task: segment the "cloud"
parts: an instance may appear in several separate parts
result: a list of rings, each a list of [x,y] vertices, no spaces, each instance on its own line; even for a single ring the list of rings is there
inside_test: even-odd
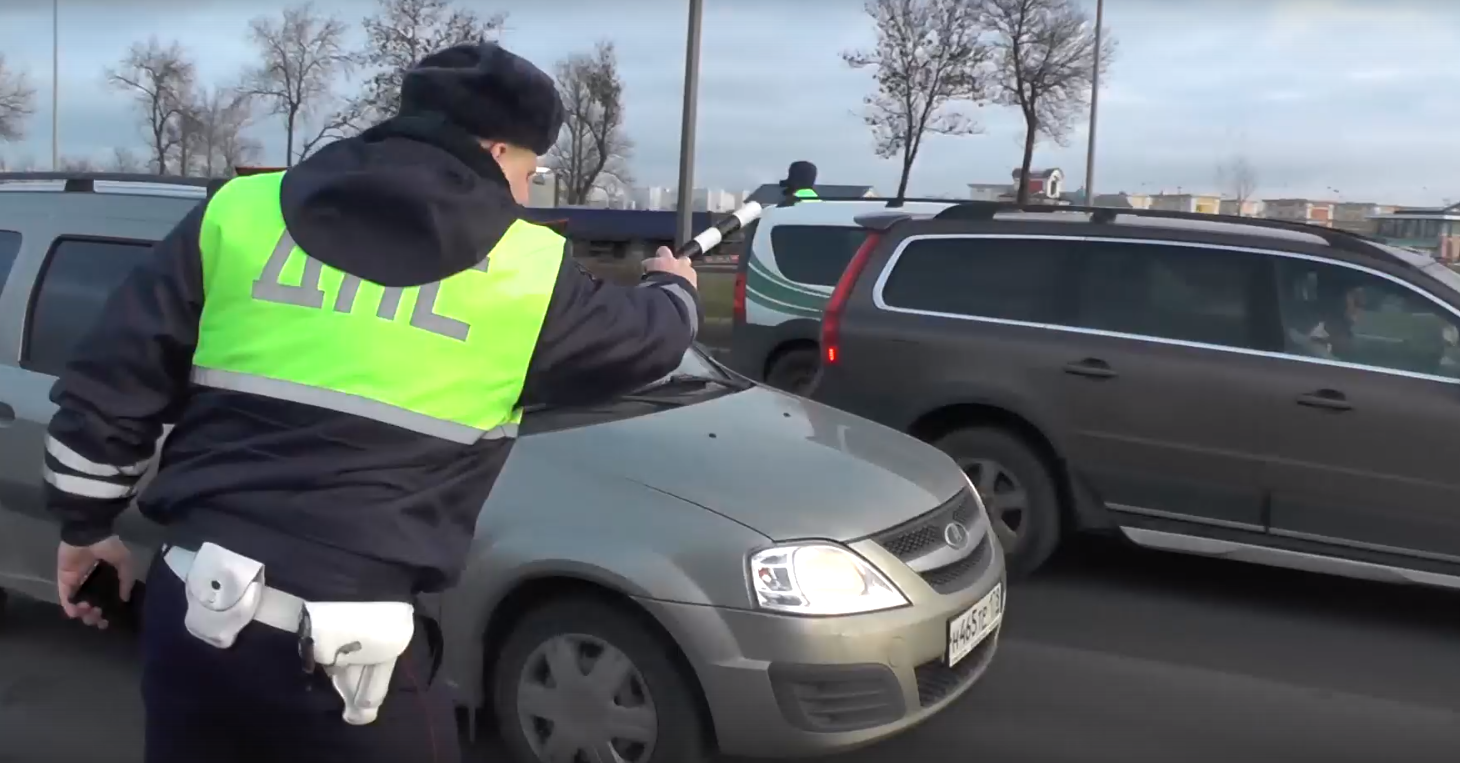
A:
[[[1339,187],[1346,197],[1405,203],[1433,203],[1443,196],[1460,196],[1460,155],[1453,151],[1453,125],[1460,121],[1460,69],[1421,65],[1460,46],[1460,3],[1417,0],[1123,0],[1106,4],[1105,21],[1120,45],[1100,98],[1099,190],[1214,190],[1216,164],[1240,152],[1260,171],[1259,195],[1324,195]],[[860,118],[861,100],[873,86],[871,72],[848,70],[838,53],[868,44],[874,36],[860,3],[853,0],[734,0],[706,2],[696,158],[696,185],[739,189],[777,180],[791,159],[812,159],[829,182],[868,182],[889,193],[897,185],[898,161],[875,158],[870,133]],[[251,16],[277,13],[286,0],[61,0],[60,134],[64,153],[104,156],[117,144],[143,144],[128,99],[104,87],[102,73],[137,39],[177,39],[192,51],[206,80],[222,83],[236,76],[252,55],[244,31]],[[686,21],[683,0],[458,0],[464,6],[510,13],[505,44],[544,66],[607,37],[616,41],[628,94],[627,127],[636,144],[633,172],[644,185],[676,184]],[[912,191],[919,194],[962,192],[968,182],[1002,182],[1019,159],[1024,127],[1016,111],[990,105],[976,112],[985,134],[960,138],[929,137],[913,171]],[[50,152],[50,3],[46,0],[0,0],[0,46],[11,63],[28,67],[40,91],[29,139],[0,151],[46,159]],[[1083,127],[1062,147],[1043,140],[1036,149],[1036,165],[1063,167],[1077,186],[1086,160]],[[282,158],[282,131],[276,118],[261,116],[253,129],[275,162]],[[316,6],[355,23],[371,9],[365,0],[316,0]]]

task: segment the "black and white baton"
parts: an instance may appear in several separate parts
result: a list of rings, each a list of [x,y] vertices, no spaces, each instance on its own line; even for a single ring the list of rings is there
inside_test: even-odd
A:
[[[675,257],[688,258],[695,258],[707,253],[737,231],[757,220],[765,210],[764,206],[754,201],[746,203],[709,228],[703,231],[681,246],[675,253]]]

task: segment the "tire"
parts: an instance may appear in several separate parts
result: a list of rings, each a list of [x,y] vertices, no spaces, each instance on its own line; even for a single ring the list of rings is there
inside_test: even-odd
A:
[[[1045,459],[1022,438],[1004,429],[988,427],[978,427],[953,431],[932,443],[954,459],[976,485],[987,508],[995,533],[1004,549],[1007,575],[1014,579],[1026,577],[1040,567],[1057,548],[1062,532],[1059,493],[1052,469]],[[1018,512],[1022,516],[1017,527],[1011,527],[1013,511],[1006,510],[1018,502],[1011,499],[1021,487],[1025,498]],[[1001,472],[991,478],[990,472]]]
[[[553,686],[541,686],[544,698],[557,691],[562,684],[547,664],[545,650],[565,639],[580,648],[577,667],[590,673],[607,651],[595,653],[595,648],[610,647],[629,660],[629,679],[622,683],[614,705],[623,708],[646,695],[650,701],[655,731],[652,746],[617,741],[615,745],[626,763],[703,763],[709,754],[704,724],[697,710],[701,705],[696,685],[668,653],[674,647],[623,609],[589,597],[554,600],[524,615],[507,637],[492,676],[493,705],[500,734],[512,763],[538,763],[547,759],[536,752],[553,726],[542,720],[524,720],[521,688],[542,678],[544,668],[553,675]],[[608,703],[586,710],[580,700],[568,708],[552,708],[568,715],[602,712]],[[576,697],[592,696],[593,689],[585,684]],[[588,720],[571,728],[592,730]],[[578,675],[569,680],[591,680],[591,676]]]
[[[809,393],[820,368],[819,350],[811,347],[797,347],[776,355],[766,373],[765,383],[770,386],[794,394],[804,396]]]

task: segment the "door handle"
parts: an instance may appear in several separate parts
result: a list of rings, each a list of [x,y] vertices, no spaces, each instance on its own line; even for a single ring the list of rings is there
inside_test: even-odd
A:
[[[14,423],[16,416],[14,408],[6,403],[0,402],[0,426],[6,426]]]
[[[1327,389],[1323,389],[1300,395],[1296,398],[1296,402],[1300,405],[1340,412],[1352,409],[1352,404],[1348,402],[1345,395],[1337,390]]]
[[[1065,373],[1092,378],[1112,378],[1118,375],[1106,362],[1097,358],[1087,358],[1082,360],[1065,364],[1063,368]]]

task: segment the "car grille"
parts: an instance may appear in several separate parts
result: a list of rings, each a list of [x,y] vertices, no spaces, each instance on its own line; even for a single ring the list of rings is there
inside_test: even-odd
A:
[[[970,490],[966,488],[934,510],[907,523],[874,536],[873,540],[902,561],[907,562],[919,558],[936,549],[944,543],[943,530],[953,520],[970,527],[976,517],[977,505]]]
[[[938,508],[905,524],[873,536],[872,540],[905,563],[913,562],[939,549],[945,544],[944,529],[950,522],[959,522],[971,528],[977,521],[978,504],[971,490],[966,488]],[[978,578],[992,558],[991,551],[992,536],[986,532],[968,556],[942,567],[921,571],[920,575],[937,593],[946,594],[962,590]]]
[[[976,679],[991,661],[993,651],[1000,631],[996,629],[956,665],[950,668],[941,657],[915,667],[915,674],[920,704],[924,708],[936,705]]]
[[[821,733],[853,731],[887,724],[901,718],[905,712],[902,690],[894,673],[885,665],[798,665],[775,663],[769,668],[772,687],[783,715],[789,723],[802,730]]]

